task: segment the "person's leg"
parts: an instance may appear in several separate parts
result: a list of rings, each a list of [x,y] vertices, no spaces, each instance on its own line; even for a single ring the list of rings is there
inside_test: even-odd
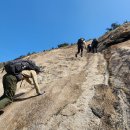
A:
[[[95,53],[95,47],[93,47],[93,53]]]
[[[75,55],[76,58],[77,56],[80,52],[80,47],[78,45],[78,51]]]
[[[24,79],[29,78],[31,78],[31,70],[24,70],[20,73],[23,75]]]
[[[89,45],[87,48],[87,53],[89,53]]]
[[[31,70],[31,75],[33,80],[34,86],[36,90],[37,95],[38,94],[41,94],[38,83],[37,78],[37,73],[33,70]]]
[[[0,100],[0,110],[4,108],[11,103],[13,102],[8,98],[6,97]]]
[[[81,47],[81,58],[83,55],[83,47]]]
[[[17,81],[16,77],[12,75],[7,74],[3,76],[3,81],[4,93],[0,98],[0,109],[2,109],[6,107],[6,106],[12,102],[13,102],[13,98],[15,94],[17,85]]]
[[[94,53],[94,45],[92,48],[92,53]]]
[[[32,78],[25,78],[25,79],[29,84],[33,85],[33,83],[31,79]]]
[[[35,71],[33,70],[24,70],[21,72],[24,77],[25,80],[29,80],[27,79],[32,78],[33,80],[34,88],[35,86],[36,92],[37,94],[41,94],[40,91],[39,86],[37,80],[37,75]],[[29,83],[30,83],[30,82],[26,81]],[[31,84],[32,84],[32,83],[31,83]]]
[[[95,53],[97,53],[97,45],[95,48]]]
[[[95,45],[94,49],[94,53],[97,53],[97,49]]]
[[[12,75],[6,74],[3,78],[3,82],[4,92],[3,97],[7,97],[11,100],[13,100],[13,98],[15,94],[17,85],[17,81],[16,77]]]
[[[89,45],[88,44],[87,51],[88,53],[91,52],[91,49]]]
[[[90,48],[90,51],[89,52],[93,51],[92,50],[91,46]]]

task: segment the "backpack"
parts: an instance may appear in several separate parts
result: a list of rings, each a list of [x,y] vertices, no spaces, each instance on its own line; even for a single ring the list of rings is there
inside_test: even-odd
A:
[[[97,47],[98,43],[97,39],[93,39],[92,43],[92,47]]]
[[[38,74],[40,71],[40,67],[36,66],[36,65],[33,61],[29,60],[13,60],[15,61],[11,61],[7,62],[4,66],[5,70],[8,74],[17,75],[19,75],[20,72],[22,72],[22,70],[35,70]]]
[[[77,41],[78,46],[81,46],[82,47],[84,43],[83,42],[84,40],[85,39],[82,38],[78,39],[78,43]]]

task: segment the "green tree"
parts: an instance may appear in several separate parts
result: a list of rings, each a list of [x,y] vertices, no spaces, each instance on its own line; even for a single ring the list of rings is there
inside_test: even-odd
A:
[[[120,24],[114,23],[112,23],[111,26],[112,30],[113,30],[120,26]]]
[[[125,22],[124,20],[124,24],[129,22],[127,21],[127,19]]]
[[[108,28],[105,30],[110,31],[117,29],[116,28],[120,26],[120,24],[114,23],[112,23],[110,28]]]
[[[59,44],[58,47],[59,48],[64,47],[70,45],[67,43],[61,43],[63,44]]]

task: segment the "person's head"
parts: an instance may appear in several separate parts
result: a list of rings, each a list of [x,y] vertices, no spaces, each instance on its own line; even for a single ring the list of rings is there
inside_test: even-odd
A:
[[[97,39],[95,38],[93,39],[94,43],[96,41],[97,43]]]
[[[84,38],[80,38],[80,40],[85,41],[85,39]]]
[[[80,38],[79,37],[78,42],[85,42],[85,39],[84,38]]]
[[[91,47],[91,44],[88,44],[89,47]]]

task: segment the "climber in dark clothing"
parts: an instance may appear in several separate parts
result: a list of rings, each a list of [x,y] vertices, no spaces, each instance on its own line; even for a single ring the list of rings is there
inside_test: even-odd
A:
[[[91,53],[91,44],[88,44],[87,49],[88,54],[90,51]]]
[[[93,39],[92,43],[91,46],[92,44],[91,49],[92,54],[93,53],[97,53],[97,49],[98,43],[97,39]]]
[[[84,38],[80,38],[77,43],[77,45],[78,49],[77,47],[78,51],[75,55],[76,58],[77,56],[81,51],[81,58],[83,55],[83,50],[85,43],[85,39]]]

